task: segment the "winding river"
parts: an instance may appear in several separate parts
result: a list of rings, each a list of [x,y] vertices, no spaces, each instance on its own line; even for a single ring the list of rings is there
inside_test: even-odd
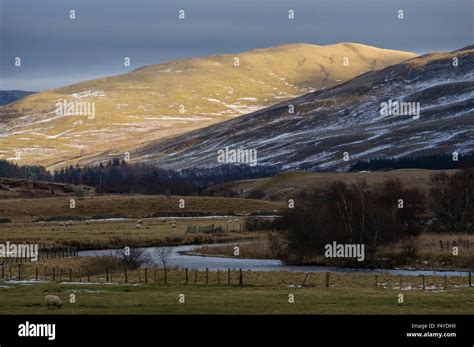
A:
[[[351,273],[365,273],[410,276],[417,276],[421,275],[430,276],[468,276],[469,273],[465,271],[444,271],[422,270],[392,269],[371,269],[347,268],[320,266],[309,266],[287,265],[276,259],[258,259],[230,258],[206,256],[198,256],[186,255],[185,253],[203,246],[219,246],[219,244],[213,244],[211,245],[191,245],[171,247],[164,247],[171,249],[168,265],[174,267],[204,270],[207,268],[210,270],[217,270],[238,269],[256,271],[267,271],[306,272],[328,272]],[[79,252],[79,256],[102,256],[115,254],[115,250],[90,250]],[[157,247],[143,248],[157,265],[161,265],[159,258],[155,251]]]

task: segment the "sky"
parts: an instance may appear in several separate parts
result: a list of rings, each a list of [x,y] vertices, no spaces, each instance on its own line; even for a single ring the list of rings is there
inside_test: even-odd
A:
[[[422,54],[434,51],[450,51],[474,44],[474,0],[172,0],[0,0],[0,90],[18,90],[40,91],[63,86],[85,80],[127,72],[143,66],[175,59],[225,53],[231,53],[289,43],[301,42],[322,45],[340,42],[355,42],[383,48],[409,51]],[[130,67],[124,66],[124,57],[131,57]],[[185,10],[185,20],[180,20],[178,16],[180,10]],[[288,19],[288,10],[294,10],[295,19]],[[76,19],[69,19],[70,9],[75,10]],[[21,57],[21,66],[15,66],[15,57]],[[399,9],[403,10],[404,19],[397,19]]]

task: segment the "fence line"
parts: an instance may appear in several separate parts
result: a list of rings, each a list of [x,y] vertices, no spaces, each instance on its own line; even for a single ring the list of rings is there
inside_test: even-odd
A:
[[[194,269],[194,285],[243,286],[268,285],[285,285],[291,287],[302,287],[336,288],[357,286],[401,290],[415,289],[424,291],[429,290],[447,290],[462,287],[473,288],[471,271],[466,277],[449,277],[445,275],[431,276],[405,276],[358,274],[357,275],[331,272],[319,273],[263,273],[227,268],[227,281],[221,281],[221,271],[211,271],[207,269],[202,272]],[[27,281],[31,280],[49,282],[68,282],[83,281],[91,282],[91,277],[96,276],[97,283],[111,283],[124,284],[129,283],[190,285],[189,268],[179,269],[173,269],[153,268],[153,282],[149,277],[151,269],[147,268],[133,270],[125,268],[119,269],[106,268],[103,272],[95,272],[90,269],[80,269],[22,263],[16,264],[0,265],[1,280],[5,281],[12,280]]]

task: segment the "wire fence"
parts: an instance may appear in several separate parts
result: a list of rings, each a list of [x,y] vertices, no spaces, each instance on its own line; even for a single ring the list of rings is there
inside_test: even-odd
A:
[[[92,268],[51,266],[28,263],[0,265],[0,277],[2,281],[49,283],[71,283],[82,282],[86,283],[145,284],[196,285],[241,286],[280,286],[308,288],[315,287],[332,289],[337,288],[367,288],[409,290],[441,291],[468,287],[473,289],[471,272],[466,276],[447,276],[442,274],[411,276],[401,276],[382,274],[323,272],[302,273],[294,272],[262,272],[239,269],[204,270],[155,267],[134,269],[124,268],[108,268],[101,270]]]

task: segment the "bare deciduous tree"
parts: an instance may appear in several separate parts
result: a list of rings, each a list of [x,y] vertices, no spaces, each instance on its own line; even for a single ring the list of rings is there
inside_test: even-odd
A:
[[[170,247],[157,247],[154,252],[158,258],[159,258],[163,265],[164,271],[164,282],[167,283],[167,265],[171,257],[172,252],[172,248]]]
[[[121,259],[126,266],[131,269],[135,269],[147,264],[151,263],[151,259],[144,249],[138,248],[130,248],[126,247],[126,248],[116,251],[116,256]]]

